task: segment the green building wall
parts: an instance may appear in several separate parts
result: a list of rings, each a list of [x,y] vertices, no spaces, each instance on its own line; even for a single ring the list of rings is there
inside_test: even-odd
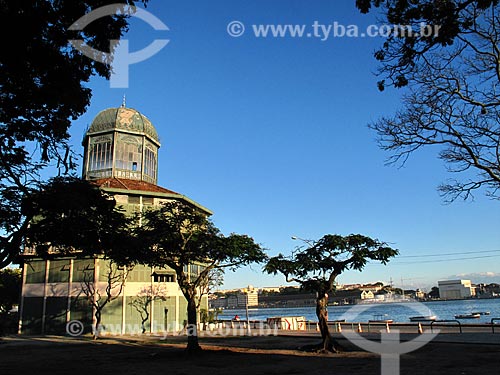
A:
[[[46,260],[37,259],[27,260],[24,265],[23,278],[23,292],[20,309],[20,334],[48,334],[65,335],[67,322],[79,320],[84,326],[84,334],[92,332],[93,316],[92,306],[80,289],[83,283],[93,282],[96,259],[67,259]],[[165,284],[169,293],[154,297],[149,308],[150,316],[145,325],[146,332],[173,332],[181,329],[187,317],[186,311],[187,303],[176,282],[159,283],[154,281],[152,276],[155,270],[149,267],[138,265],[129,272],[123,293],[107,304],[102,311],[102,324],[105,332],[116,334],[141,334],[141,313],[134,306],[134,302],[145,298],[138,295],[130,295],[131,291],[135,291]],[[99,258],[99,281],[104,284],[107,280],[106,271],[108,262]],[[199,308],[208,308],[208,300],[205,295]],[[162,269],[161,272],[173,273],[172,269]],[[74,290],[69,298],[70,287]]]

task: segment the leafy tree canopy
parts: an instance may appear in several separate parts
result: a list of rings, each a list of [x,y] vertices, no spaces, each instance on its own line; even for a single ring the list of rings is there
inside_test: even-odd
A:
[[[85,180],[71,177],[57,177],[50,180],[30,196],[30,200],[22,203],[24,208],[32,211],[24,213],[26,217],[33,217],[26,234],[26,245],[32,249],[36,249],[38,255],[47,256],[51,250],[55,250],[59,254],[69,254],[82,256],[100,254],[113,259],[118,264],[127,264],[130,256],[136,249],[137,240],[133,237],[131,228],[135,225],[134,218],[127,217],[124,212],[119,210],[114,199],[106,195],[95,185]]]
[[[262,248],[250,237],[246,235],[232,234],[224,236],[207,217],[205,213],[194,207],[177,201],[166,202],[161,208],[147,211],[141,215],[141,225],[136,230],[136,235],[141,241],[141,246],[138,250],[135,260],[139,263],[157,267],[170,267],[175,271],[178,284],[187,301],[188,329],[188,344],[187,348],[189,352],[196,352],[200,350],[198,342],[196,327],[197,319],[197,302],[211,271],[219,269],[235,270],[236,268],[256,262],[260,263],[266,260],[266,256]],[[196,271],[192,270],[191,265],[195,266]]]
[[[0,316],[6,313],[12,309],[13,305],[18,303],[21,290],[21,273],[19,269],[13,269],[7,268],[0,271]]]
[[[410,26],[414,31],[419,32],[421,24],[438,27],[439,32],[420,35],[416,37],[415,34],[402,36],[395,34],[390,35],[382,46],[375,54],[376,59],[383,63],[381,73],[389,80],[389,84],[399,87],[405,87],[409,82],[409,77],[420,59],[424,58],[431,51],[444,47],[453,45],[457,37],[469,31],[477,18],[487,9],[498,5],[499,0],[442,0],[438,1],[432,0],[413,1],[405,0],[356,0],[356,6],[363,13],[368,13],[373,7],[382,9],[383,21],[391,25],[401,25]],[[382,91],[387,83],[385,79],[379,82],[379,87]]]
[[[248,235],[231,234],[225,237],[205,215],[196,208],[176,201],[166,202],[160,209],[155,209],[144,212],[141,216],[142,225],[136,229],[136,234],[143,245],[144,253],[139,255],[139,261],[153,266],[161,267],[167,265],[187,279],[187,275],[183,275],[184,266],[189,264],[204,263],[204,276],[212,269],[227,269],[234,270],[241,266],[263,261],[267,258],[260,246]],[[191,281],[196,284],[200,280]]]
[[[335,235],[325,235],[312,246],[295,251],[290,258],[280,254],[275,257],[270,258],[265,267],[266,272],[274,274],[281,273],[286,277],[287,282],[297,282],[307,290],[315,292],[320,291],[327,293],[333,290],[336,277],[347,270],[356,270],[360,271],[365,267],[369,260],[375,260],[385,264],[393,257],[398,254],[398,251],[375,239],[358,234],[352,234],[347,236]]]
[[[288,257],[281,254],[277,256],[270,258],[264,268],[267,273],[275,274],[280,273],[286,277],[287,282],[297,282],[305,289],[316,293],[316,312],[323,341],[321,350],[328,351],[338,351],[340,347],[329,333],[327,308],[328,302],[328,293],[334,292],[336,278],[346,270],[362,270],[371,259],[386,264],[390,259],[398,254],[397,250],[393,249],[381,241],[359,234],[353,234],[346,236],[327,234],[316,242],[307,241],[308,247],[304,248],[300,247]]]
[[[21,201],[33,201],[28,198],[33,192],[39,189],[42,182],[41,171],[48,167],[57,167],[62,174],[71,172],[75,166],[74,155],[68,145],[70,122],[83,114],[90,102],[91,91],[86,85],[92,75],[98,75],[109,78],[111,65],[98,63],[86,57],[70,46],[69,39],[81,39],[94,48],[106,52],[110,50],[109,39],[118,39],[126,32],[128,24],[126,15],[108,16],[95,21],[80,31],[69,31],[68,27],[91,10],[110,4],[132,5],[139,2],[145,4],[147,0],[138,1],[94,0],[51,0],[29,1],[0,0],[0,29],[3,35],[8,35],[3,41],[3,50],[0,59],[0,179],[0,268],[8,265],[20,251],[27,226],[32,217],[26,216],[21,211]],[[11,30],[13,24],[19,30]]]

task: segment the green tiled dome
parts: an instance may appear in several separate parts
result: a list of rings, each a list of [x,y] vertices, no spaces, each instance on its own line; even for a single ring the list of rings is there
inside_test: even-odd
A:
[[[114,129],[120,129],[137,133],[143,133],[159,143],[158,133],[148,118],[136,110],[134,109],[123,107],[117,108],[109,108],[102,111],[94,118],[87,132],[88,135]]]

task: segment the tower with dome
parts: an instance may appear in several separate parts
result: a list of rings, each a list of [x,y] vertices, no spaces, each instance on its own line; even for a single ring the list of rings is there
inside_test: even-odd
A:
[[[84,154],[82,168],[82,177],[90,181],[116,200],[117,204],[130,215],[149,208],[159,207],[164,202],[175,200],[194,207],[207,215],[212,215],[211,211],[184,195],[158,185],[158,153],[161,145],[159,136],[151,121],[142,113],[123,104],[121,107],[105,109],[98,113],[90,124],[83,138]],[[57,256],[44,260],[26,250],[22,260],[23,279],[21,300],[19,308],[20,317],[19,332],[30,334],[66,334],[69,323],[75,321],[81,322],[86,333],[91,331],[95,311],[81,292],[86,284],[92,283],[92,287],[105,293],[107,273],[110,265],[109,261],[100,257],[84,258],[65,256]],[[146,324],[146,331],[150,333],[181,330],[186,319],[186,301],[176,281],[175,272],[167,267],[150,267],[139,265],[128,271],[122,292],[102,310],[102,324],[110,332],[117,334],[139,333],[142,321],[139,302],[151,300],[146,307],[149,318]],[[188,271],[193,275],[201,271],[202,264],[193,264]],[[205,295],[201,302],[201,308],[209,308]]]
[[[85,135],[83,142],[85,153],[83,168],[83,177],[90,180],[114,177],[118,178],[142,181],[157,185],[158,161],[158,150],[160,146],[160,140],[156,130],[148,118],[136,110],[122,106],[118,108],[109,108],[102,111],[95,117]]]

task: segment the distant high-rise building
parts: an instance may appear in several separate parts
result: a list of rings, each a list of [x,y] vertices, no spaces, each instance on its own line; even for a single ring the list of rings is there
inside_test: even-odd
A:
[[[253,286],[249,285],[247,288],[241,289],[239,293],[237,295],[237,303],[238,307],[246,307],[247,305],[250,307],[257,307],[259,302],[258,289],[254,288]]]
[[[470,280],[446,280],[442,281],[438,281],[439,293],[441,299],[458,299],[469,298],[475,295],[475,289],[472,285]]]

